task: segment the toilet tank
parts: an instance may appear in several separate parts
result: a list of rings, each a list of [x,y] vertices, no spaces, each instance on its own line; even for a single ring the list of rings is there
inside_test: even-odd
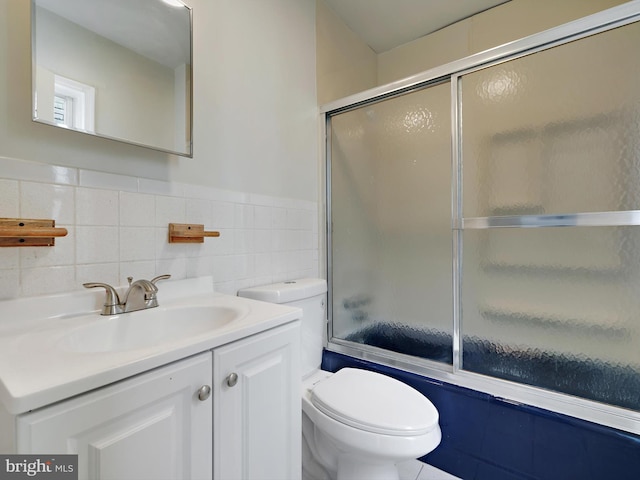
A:
[[[303,316],[301,320],[301,370],[303,377],[320,368],[324,343],[326,334],[326,299],[327,285],[324,279],[307,278],[242,289],[237,292],[239,296],[272,303],[282,304],[302,308]]]

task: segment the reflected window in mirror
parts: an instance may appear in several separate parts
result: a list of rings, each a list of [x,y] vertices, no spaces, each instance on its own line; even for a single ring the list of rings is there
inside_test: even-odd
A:
[[[69,128],[90,133],[94,133],[95,94],[95,88],[55,74],[54,80],[53,116],[55,125],[65,128]]]

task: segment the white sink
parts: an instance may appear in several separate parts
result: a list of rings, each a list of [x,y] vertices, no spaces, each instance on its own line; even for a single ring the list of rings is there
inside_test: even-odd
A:
[[[91,290],[74,291],[59,295],[14,299],[0,302],[0,426],[2,422],[2,408],[13,414],[24,413],[170,363],[186,358],[299,319],[301,314],[299,309],[214,292],[211,276],[163,282],[159,294],[160,307],[112,316],[101,316],[99,312],[104,302],[104,292]]]
[[[115,352],[159,346],[170,342],[175,343],[218,329],[243,316],[242,310],[223,306],[207,305],[205,306],[182,306],[174,308],[165,308],[159,307],[130,313],[101,317],[97,315],[87,316],[85,324],[70,331],[59,340],[59,347],[68,351],[84,353]]]

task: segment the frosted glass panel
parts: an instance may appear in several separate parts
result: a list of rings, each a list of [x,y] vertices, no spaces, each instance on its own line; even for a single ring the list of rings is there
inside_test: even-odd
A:
[[[640,257],[637,253],[640,246],[640,227],[570,227],[562,228],[465,230],[464,239],[462,303],[463,369],[630,408],[640,409],[640,294]]]
[[[452,299],[451,162],[450,84],[442,84],[331,116],[331,183],[333,336],[451,364]]]
[[[331,321],[333,338],[355,342],[411,356],[454,365],[462,370],[640,411],[640,229],[633,211],[640,210],[640,59],[637,53],[640,24],[632,24],[468,73],[455,72],[460,98],[451,98],[451,84],[441,84],[330,114],[329,176]],[[451,111],[457,110],[460,158],[452,158]],[[417,364],[423,363],[386,352],[371,357]],[[452,179],[451,164],[457,161],[460,178]],[[462,342],[453,362],[453,338]],[[453,259],[454,234],[457,257]]]
[[[640,75],[640,57],[636,54],[640,25],[633,24],[467,74],[461,78],[462,116],[463,217],[468,218],[489,216],[560,214],[635,210],[640,209],[640,91],[636,80]],[[603,226],[599,227],[465,229],[463,235],[461,333],[463,341],[463,369],[628,408],[640,409],[640,294],[640,227]]]
[[[640,91],[637,80],[640,76],[640,57],[637,53],[640,25],[634,24],[478,71],[462,77],[462,143],[464,174],[464,196],[463,213],[466,218],[499,215],[570,213],[640,209],[640,170],[638,133],[640,129]]]

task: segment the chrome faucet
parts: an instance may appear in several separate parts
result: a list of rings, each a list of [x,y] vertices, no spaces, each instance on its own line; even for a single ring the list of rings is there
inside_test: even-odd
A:
[[[170,278],[169,274],[157,276],[151,280],[140,279],[133,282],[133,277],[128,277],[129,287],[124,296],[124,301],[121,301],[119,296],[114,287],[104,283],[98,283],[92,282],[82,284],[86,288],[93,288],[98,287],[105,288],[106,292],[106,296],[101,315],[112,315],[156,307],[158,306],[157,295],[158,289],[156,285],[157,281]]]

